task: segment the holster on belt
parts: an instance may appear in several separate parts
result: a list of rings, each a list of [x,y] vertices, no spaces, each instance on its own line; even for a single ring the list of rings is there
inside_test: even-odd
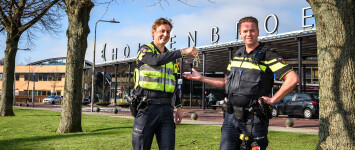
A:
[[[246,121],[248,116],[248,112],[249,113],[247,109],[244,107],[233,106],[234,112],[234,114],[235,118],[239,121]]]
[[[231,114],[234,112],[233,107],[229,100],[228,101],[224,101],[224,103],[222,105],[222,109],[223,111],[228,113]]]
[[[131,113],[133,117],[136,117],[138,112],[139,99],[135,96],[129,96],[127,95],[125,96],[130,104],[129,108],[130,108]]]
[[[264,103],[264,99],[263,98],[259,98],[258,101],[260,101],[260,106],[259,104],[260,108],[260,112],[259,116],[260,115],[259,117],[266,119],[271,119],[272,117],[272,106],[268,104]]]
[[[248,108],[249,112],[253,113],[256,116],[263,119],[271,119],[272,117],[272,106],[264,103],[262,98],[258,98],[260,99],[253,100],[253,102],[250,108]],[[259,103],[260,100],[260,105]]]

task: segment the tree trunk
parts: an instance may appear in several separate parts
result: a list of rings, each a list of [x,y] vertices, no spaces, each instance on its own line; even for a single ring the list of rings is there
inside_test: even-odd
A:
[[[355,44],[355,2],[352,0],[308,0],[313,10],[315,17],[317,32],[318,64],[319,64],[320,91],[320,107],[319,142],[316,149],[355,149],[355,100],[355,49],[354,51]]]
[[[2,91],[0,105],[0,116],[15,116],[14,112],[13,111],[13,85],[14,79],[15,63],[15,59],[19,40],[19,36],[16,36],[16,33],[19,33],[14,30],[12,32],[7,34],[6,47],[5,52],[5,56],[3,69],[2,86]]]
[[[68,16],[69,23],[67,32],[68,42],[66,65],[64,96],[62,107],[61,118],[58,130],[56,131],[59,133],[78,132],[82,132],[81,123],[81,110],[82,88],[82,77],[85,54],[87,47],[87,37],[90,32],[89,26],[88,25],[90,13],[91,10],[94,5],[91,0],[82,0],[78,1],[72,0],[66,0],[66,12]]]

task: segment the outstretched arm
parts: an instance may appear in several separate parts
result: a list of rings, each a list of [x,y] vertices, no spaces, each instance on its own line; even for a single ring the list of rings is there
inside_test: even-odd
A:
[[[206,83],[212,86],[220,88],[224,88],[226,82],[226,78],[217,78],[207,77],[203,76],[193,68],[192,67],[193,74],[183,74],[183,77],[187,78],[186,79],[198,81]]]
[[[182,57],[184,55],[190,55],[196,57],[198,57],[198,52],[196,48],[194,47],[190,47],[176,51],[168,52],[159,54],[155,54],[151,52],[145,52],[143,57],[141,61],[146,64],[155,66],[159,66],[175,60]],[[143,49],[146,48],[148,49],[148,47],[143,47]]]

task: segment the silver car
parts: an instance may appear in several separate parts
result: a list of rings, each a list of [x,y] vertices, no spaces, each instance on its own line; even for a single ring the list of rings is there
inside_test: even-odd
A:
[[[43,104],[53,104],[57,103],[60,104],[62,100],[62,98],[63,97],[59,96],[51,95],[53,96],[49,96],[44,99],[43,100]]]

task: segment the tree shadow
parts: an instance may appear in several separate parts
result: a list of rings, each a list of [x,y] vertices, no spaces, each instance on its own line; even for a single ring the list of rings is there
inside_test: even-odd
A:
[[[37,114],[35,115],[20,115],[23,116],[62,116],[59,114]]]
[[[126,126],[124,127],[115,127],[107,128],[99,129],[91,131],[92,132],[96,132],[103,131],[116,129],[127,128],[131,128],[132,130],[133,126]]]
[[[349,137],[351,143],[355,143],[355,134],[354,136],[355,129],[354,118],[351,117],[354,116],[354,110],[349,109],[353,107],[346,103],[344,104],[345,101],[341,101],[347,97],[345,96],[350,96],[350,99],[347,101],[353,101],[355,97],[354,93],[351,95],[344,95],[349,93],[345,90],[350,90],[354,91],[354,79],[353,75],[349,74],[344,75],[344,71],[348,71],[348,73],[355,70],[354,64],[355,60],[355,52],[352,48],[355,46],[355,42],[353,39],[353,35],[355,35],[355,31],[353,27],[355,21],[354,16],[354,10],[353,5],[349,4],[349,5],[345,4],[348,2],[339,1],[335,1],[335,5],[328,2],[322,2],[314,3],[314,6],[318,7],[322,5],[329,5],[338,8],[338,15],[340,15],[342,19],[343,26],[337,28],[344,30],[351,33],[342,35],[345,36],[345,40],[341,43],[344,43],[344,46],[328,45],[325,47],[318,47],[318,60],[320,54],[324,55],[326,54],[335,57],[333,49],[341,49],[340,53],[334,61],[334,66],[329,70],[325,70],[321,72],[326,72],[333,71],[332,77],[333,81],[331,87],[332,87],[331,92],[334,97],[333,101],[335,105],[335,109],[329,114],[333,116],[338,115],[342,118],[342,123],[338,123],[344,125],[345,133],[347,137]],[[321,149],[320,144],[326,140],[330,135],[331,131],[330,131],[329,127],[331,123],[327,115],[320,118],[319,123],[320,130],[319,135],[319,142],[316,149]],[[319,23],[319,26],[323,26],[325,28],[327,21],[323,22],[320,21],[326,18],[319,18]],[[318,62],[323,62],[323,66],[327,66],[325,58],[324,60],[319,60]],[[340,34],[338,33],[323,33],[325,36],[329,34]],[[336,36],[331,37],[327,37],[327,40],[333,40],[329,38],[336,38]],[[317,32],[331,32],[331,30],[327,31],[323,31],[317,30]],[[345,83],[349,83],[349,87],[343,84]],[[349,110],[344,109],[344,107],[347,107]],[[322,75],[327,75],[326,73],[322,73]],[[331,124],[335,123],[333,120]],[[333,9],[328,11],[334,11]],[[328,82],[327,80],[322,82]],[[332,27],[331,25],[328,26]]]
[[[17,149],[18,148],[24,148],[20,146],[22,146],[27,142],[37,142],[53,140],[57,140],[67,138],[77,137],[92,136],[100,136],[104,135],[117,134],[114,132],[108,131],[111,130],[123,128],[132,128],[132,126],[125,126],[123,127],[118,127],[104,128],[91,131],[83,132],[79,132],[62,134],[58,134],[47,136],[32,136],[30,137],[9,139],[0,140],[0,145],[6,145],[7,148]],[[102,131],[106,131],[107,132],[102,132]]]
[[[347,11],[353,11],[348,13],[354,14],[354,8],[350,9],[340,7],[345,5],[339,3],[345,3],[340,1],[336,1],[336,7],[341,8],[338,12],[343,20],[342,21],[344,24],[344,29],[353,34],[345,34],[344,47],[338,47],[341,51],[339,58],[335,61],[336,63],[333,69],[334,72],[333,77],[333,87],[339,87],[334,89],[333,90],[334,98],[337,111],[334,113],[338,113],[342,118],[343,123],[345,127],[346,132],[345,132],[350,139],[353,144],[355,141],[355,137],[354,132],[355,126],[350,120],[354,120],[354,118],[348,118],[354,115],[352,113],[353,109],[348,111],[344,109],[344,105],[346,107],[341,98],[345,99],[342,94],[342,92],[349,92],[347,91],[343,91],[341,88],[347,80],[342,79],[343,72],[346,66],[351,64],[347,64],[352,61],[353,68],[347,71],[353,70],[354,72],[355,68],[354,66],[355,60],[355,54],[353,48],[355,44],[353,37],[355,33],[353,26],[355,19],[348,16]],[[353,95],[349,101],[354,100],[354,93]],[[350,87],[344,87],[347,88],[352,88]],[[350,77],[354,75],[350,75]],[[354,83],[351,84],[354,85]],[[344,6],[347,7],[349,6]]]
[[[38,142],[52,140],[67,138],[75,137],[90,136],[95,136],[108,134],[112,134],[113,133],[105,132],[96,132],[92,133],[86,132],[88,133],[82,133],[78,134],[72,133],[74,134],[59,134],[47,136],[34,136],[23,138],[18,138],[7,140],[0,140],[0,145],[6,145],[6,147],[10,148],[10,147],[15,149],[20,145],[24,145],[24,143],[29,142]]]

